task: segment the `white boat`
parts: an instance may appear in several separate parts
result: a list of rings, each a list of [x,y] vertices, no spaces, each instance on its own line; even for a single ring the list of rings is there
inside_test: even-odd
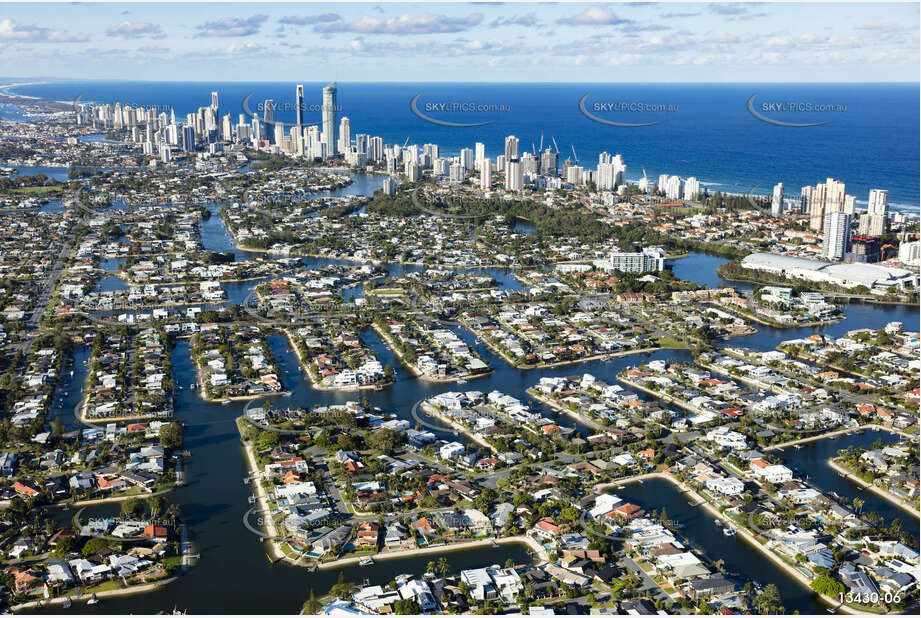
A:
[[[375,564],[375,563],[372,557],[367,557],[360,560],[359,565],[360,566],[370,566]]]
[[[724,528],[723,533],[726,536],[730,537],[735,535],[736,533],[737,532],[733,529],[729,528]]]
[[[714,524],[721,527],[722,523],[719,519],[715,518],[714,520]]]
[[[90,600],[87,601],[87,605],[94,605],[99,603],[99,601],[94,593],[91,597]]]

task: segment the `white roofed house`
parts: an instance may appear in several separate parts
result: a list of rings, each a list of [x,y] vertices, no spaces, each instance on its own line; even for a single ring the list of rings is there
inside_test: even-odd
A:
[[[412,579],[403,583],[398,589],[398,591],[402,599],[415,599],[419,604],[421,611],[426,614],[436,612],[439,608],[438,603],[432,593],[428,583],[416,579]]]
[[[461,581],[467,584],[471,595],[474,600],[480,602],[497,598],[497,592],[493,581],[486,568],[479,568],[465,570],[461,572]]]
[[[740,480],[734,477],[719,477],[706,480],[705,485],[710,491],[724,495],[733,496],[741,495],[744,490],[744,483]]]
[[[452,459],[462,454],[465,450],[464,446],[458,442],[450,442],[442,446],[439,451],[439,456],[443,459]]]
[[[492,527],[490,518],[476,508],[464,508],[464,514],[467,519],[467,527],[475,534],[484,534],[491,530]]]
[[[506,605],[514,604],[518,595],[523,589],[521,578],[515,569],[507,568],[498,568],[494,566],[487,570],[493,581],[499,596]]]

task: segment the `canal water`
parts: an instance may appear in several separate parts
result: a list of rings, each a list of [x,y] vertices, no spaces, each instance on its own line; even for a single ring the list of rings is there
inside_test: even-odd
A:
[[[234,419],[243,413],[243,402],[221,405],[204,402],[189,386],[195,381],[196,371],[191,359],[188,340],[179,340],[172,356],[177,384],[184,388],[176,394],[176,415],[185,425],[185,446],[193,455],[186,468],[188,484],[170,492],[168,500],[181,505],[183,520],[187,523],[201,558],[198,564],[176,582],[150,593],[104,600],[96,606],[75,605],[70,611],[112,614],[169,612],[173,607],[199,614],[229,613],[289,614],[298,612],[313,588],[318,596],[325,594],[338,578],[338,570],[309,573],[302,567],[294,567],[285,563],[270,564],[266,554],[266,546],[242,524],[250,507],[247,500],[253,489],[243,483],[247,470]],[[336,394],[312,390],[301,374],[296,357],[279,334],[269,340],[281,368],[286,387],[292,391],[292,398],[280,400],[279,405],[309,405],[354,399],[356,395]],[[353,566],[342,569],[346,580],[357,583],[384,584],[401,572],[421,576],[432,555],[378,562],[370,567]],[[510,558],[517,563],[530,563],[531,558],[525,546],[505,546],[500,551],[489,547],[446,554],[453,571],[504,562]],[[91,517],[118,510],[117,505],[88,509],[83,517]],[[387,410],[385,398],[393,394],[369,392],[372,403]]]
[[[178,504],[202,559],[180,580],[152,593],[105,600],[95,607],[75,606],[71,611],[98,613],[155,613],[176,607],[194,613],[296,613],[313,588],[318,596],[326,593],[339,577],[336,570],[314,573],[282,563],[269,564],[265,545],[243,525],[252,488],[242,482],[247,473],[234,419],[242,414],[244,403],[220,405],[205,402],[188,386],[197,380],[187,340],[179,340],[173,351],[174,381],[184,389],[176,394],[176,415],[185,425],[186,448],[193,454],[186,468],[188,484],[171,492],[169,500]],[[312,407],[367,397],[371,405],[413,422],[410,413],[415,403],[438,393],[453,390],[501,391],[528,401],[525,391],[542,377],[590,374],[612,384],[621,368],[655,359],[692,360],[689,351],[672,350],[532,371],[515,370],[463,328],[453,329],[493,367],[494,373],[463,385],[430,383],[413,377],[371,329],[364,332],[362,337],[381,362],[396,370],[396,383],[380,391],[336,392],[314,390],[303,374],[296,357],[282,334],[268,338],[290,397],[277,399],[275,405]],[[617,493],[651,510],[665,507],[670,518],[684,525],[680,533],[714,560],[723,558],[729,571],[748,574],[763,584],[776,583],[788,611],[824,613],[808,591],[739,538],[726,539],[701,507],[693,507],[665,480],[618,488]],[[885,518],[905,517],[904,529],[912,529],[910,516],[885,509],[887,504],[837,476],[823,463],[852,440],[873,440],[886,434],[867,434],[811,443],[798,450],[789,449],[780,454],[798,470],[809,469],[812,483],[845,496],[860,495],[867,500],[864,510],[875,510]],[[852,305],[846,307],[847,319],[827,328],[837,334],[861,327],[877,328],[891,321],[918,324],[918,308]],[[401,572],[421,575],[432,556],[420,556],[343,569],[347,581],[382,585]],[[520,564],[531,560],[525,547],[502,547],[448,553],[452,571],[504,562],[509,558]],[[720,285],[714,271],[722,259],[695,253],[674,262],[676,275],[707,285]],[[215,207],[202,229],[204,247],[214,251],[233,251],[238,261],[252,254],[235,249]],[[731,340],[729,344],[771,349],[781,340],[802,336],[817,329],[770,329],[759,326],[759,334]],[[75,370],[64,401],[54,407],[70,427],[73,423],[72,412],[82,379]],[[257,283],[224,284],[231,302],[241,302]],[[556,415],[559,424],[586,434],[589,430],[566,415]],[[520,286],[507,271],[489,270],[505,286]],[[422,267],[391,265],[392,275]],[[117,510],[117,505],[95,508],[97,514]],[[305,266],[325,264],[330,261],[304,259]],[[440,437],[466,441],[446,431]]]
[[[917,548],[919,537],[919,518],[873,492],[867,490],[853,481],[841,476],[827,464],[828,460],[836,456],[838,451],[849,447],[868,448],[879,439],[884,445],[898,442],[903,439],[896,434],[885,431],[866,430],[861,433],[844,434],[802,444],[800,448],[788,447],[780,452],[771,452],[784,458],[784,463],[793,469],[798,477],[809,476],[808,481],[826,493],[834,493],[846,499],[845,505],[853,510],[853,504],[847,504],[857,498],[863,499],[862,514],[874,512],[881,516],[887,526],[894,520],[900,521],[901,529],[912,534]]]
[[[777,586],[787,613],[797,610],[801,613],[824,614],[825,606],[812,596],[812,592],[804,587],[740,536],[726,537],[723,533],[723,528],[715,524],[713,515],[700,506],[696,506],[669,481],[656,478],[619,487],[611,491],[622,498],[640,506],[648,513],[665,508],[668,519],[678,526],[677,532],[695,547],[702,549],[706,557],[712,562],[723,560],[726,571],[731,574],[739,574],[765,585],[772,583]]]
[[[54,179],[62,183],[69,181],[69,167],[65,166],[12,166],[17,172],[17,177],[32,176],[41,174]]]

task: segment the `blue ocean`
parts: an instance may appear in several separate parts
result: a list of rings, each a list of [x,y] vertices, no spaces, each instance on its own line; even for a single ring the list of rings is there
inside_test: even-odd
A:
[[[621,153],[628,167],[628,178],[636,180],[645,172],[652,181],[663,173],[696,177],[712,191],[769,193],[776,182],[783,182],[788,196],[798,196],[800,187],[833,178],[842,179],[859,204],[865,204],[871,188],[887,189],[892,210],[919,211],[919,84],[593,84],[355,83],[338,83],[339,114],[350,117],[351,132],[382,136],[386,143],[438,143],[443,154],[454,154],[478,141],[486,144],[487,157],[502,153],[505,135],[517,135],[523,150],[553,147],[554,138],[562,156],[594,169],[600,152]],[[218,91],[222,114],[231,113],[235,123],[249,95],[248,110],[261,115],[257,104],[269,98],[276,102],[276,120],[294,122],[295,83],[66,81],[15,87],[14,93],[68,101],[103,102],[174,108],[178,118],[210,103],[210,92]],[[305,83],[305,123],[319,123],[322,83]],[[416,115],[409,104],[417,96],[415,109],[434,120],[481,126],[455,127],[430,122]],[[784,122],[819,126],[781,126],[758,118],[749,111],[749,100],[759,115]],[[615,126],[589,118],[580,108],[580,100],[587,113],[603,120],[648,126]]]

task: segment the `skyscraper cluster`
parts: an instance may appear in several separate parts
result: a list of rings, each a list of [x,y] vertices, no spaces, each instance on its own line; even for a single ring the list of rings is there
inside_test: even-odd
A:
[[[881,189],[873,189],[869,191],[868,211],[857,217],[855,196],[846,193],[844,182],[829,177],[825,183],[819,183],[814,187],[810,186],[802,187],[800,194],[800,212],[809,214],[809,228],[823,234],[823,257],[832,260],[844,260],[851,251],[852,231],[855,218],[858,222],[858,233],[864,243],[867,238],[880,236],[888,231],[889,222],[888,203],[888,191]]]

